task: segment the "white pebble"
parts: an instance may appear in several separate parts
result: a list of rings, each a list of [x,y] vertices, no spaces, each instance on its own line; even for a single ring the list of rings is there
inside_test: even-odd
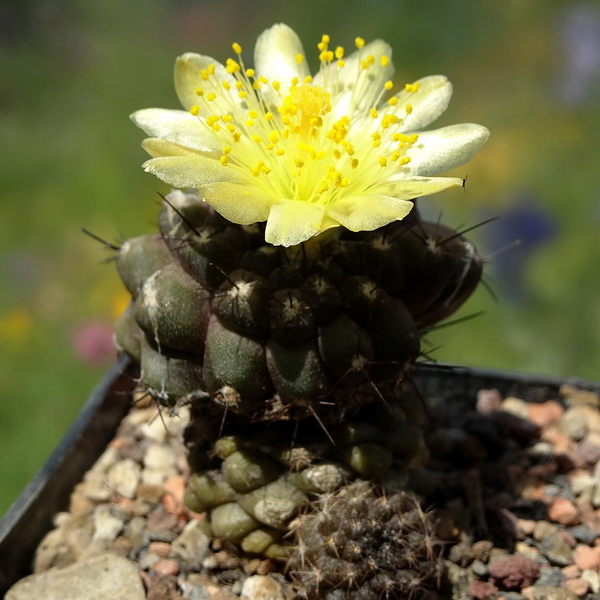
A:
[[[138,484],[140,480],[141,467],[137,463],[130,459],[125,459],[117,463],[108,471],[107,476],[108,482],[112,489],[118,494],[126,498],[133,498]]]

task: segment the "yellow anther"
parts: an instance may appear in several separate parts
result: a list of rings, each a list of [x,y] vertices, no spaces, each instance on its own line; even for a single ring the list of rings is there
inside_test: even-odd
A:
[[[264,119],[268,121],[272,121],[274,117],[272,113],[270,111],[266,113],[265,112]]]
[[[341,152],[337,149],[336,148],[333,152],[334,157],[338,160],[341,158]]]
[[[200,97],[203,96],[204,92],[202,89],[202,88],[199,87],[195,89],[195,93]]]
[[[236,143],[240,142],[241,138],[241,134],[239,131],[235,131],[233,134],[233,138]]]
[[[396,115],[392,114],[387,114],[382,118],[381,125],[382,129],[386,129],[391,125],[398,123],[399,119]]]
[[[329,183],[327,180],[323,180],[319,185],[317,188],[317,193],[321,194],[327,192],[329,189]]]
[[[412,105],[408,104],[405,107],[406,114],[408,115],[412,113],[413,109]]]
[[[352,169],[356,169],[358,167],[359,163],[358,159],[352,159],[351,162],[351,167]]]
[[[330,62],[332,61],[334,57],[334,53],[331,51],[327,50],[323,50],[320,54],[318,59],[322,62]]]
[[[253,110],[249,110],[248,112],[248,116],[253,119],[255,119],[258,117],[258,113],[257,112]]]
[[[231,86],[230,85],[228,81],[222,81],[222,85],[225,90],[229,91]]]
[[[208,73],[209,75],[213,75],[215,71],[215,65],[213,64],[209,64],[208,69]]]
[[[378,111],[374,107],[370,109],[370,114],[372,118],[376,119],[378,116]]]
[[[386,55],[382,55],[380,58],[380,64],[382,67],[386,67],[389,63],[389,57]]]
[[[291,86],[292,88],[297,86],[299,82],[299,78],[295,76],[295,77],[292,78],[291,82]]]
[[[344,188],[348,186],[348,179],[344,177],[343,177],[338,181],[336,182],[336,186],[342,188]]]
[[[198,116],[200,108],[196,105],[193,105],[190,109],[190,113],[194,116]]]
[[[411,160],[410,157],[404,156],[399,162],[400,165],[404,165],[408,164]]]
[[[282,139],[286,140],[287,139],[289,138],[290,133],[289,129],[284,129],[283,131],[282,129],[281,135]]]
[[[293,160],[297,168],[299,168],[299,169],[305,166],[305,162],[301,159],[297,158]]]
[[[415,143],[418,140],[419,136],[417,133],[414,133],[410,135],[408,140],[411,145]]]
[[[304,83],[311,83],[313,78],[309,75],[304,78]]]
[[[212,127],[214,124],[218,122],[219,118],[219,116],[215,115],[211,115],[206,118],[206,123],[210,126]]]
[[[216,99],[216,95],[213,91],[206,96],[206,97],[208,101],[214,101]]]
[[[342,46],[338,46],[335,50],[335,57],[338,59],[342,59],[344,55],[344,49]]]
[[[366,70],[368,68],[368,64],[367,60],[363,59],[360,64],[361,65],[361,69]]]
[[[246,122],[246,124],[249,128],[250,127],[254,126],[255,122],[254,120],[250,119],[249,118]]]
[[[268,174],[273,170],[265,164],[263,163],[260,168],[261,172],[264,174]]]
[[[255,70],[250,68],[246,70],[245,73],[247,77],[254,77],[255,75]]]
[[[391,156],[391,160],[394,161],[395,161],[399,160],[400,156],[400,154],[398,151],[394,151]]]
[[[412,84],[407,84],[405,85],[405,89],[408,93],[412,93],[417,92],[420,87],[420,82],[416,82]]]
[[[385,157],[380,157],[379,159],[379,163],[381,167],[386,167],[387,165],[387,158]]]
[[[279,132],[275,130],[272,130],[269,134],[269,140],[271,143],[276,144],[279,140]]]
[[[391,80],[386,82],[385,81],[384,88],[389,91],[390,90],[393,88],[393,83]]]
[[[330,41],[330,36],[327,34],[323,34],[321,40],[322,43],[328,44]]]
[[[373,65],[375,61],[375,59],[373,55],[368,55],[367,57],[367,61],[369,65]]]
[[[233,51],[237,54],[240,55],[242,52],[242,47],[237,43],[233,43],[232,46]]]
[[[396,106],[398,103],[398,99],[397,97],[393,97],[389,100],[389,104],[392,106]]]
[[[220,157],[220,162],[222,165],[223,166],[227,166],[228,164],[228,160],[227,156],[224,155]]]
[[[242,90],[238,92],[238,97],[241,99],[243,99],[247,97],[247,92],[243,90]]]
[[[348,155],[351,156],[356,153],[355,152],[354,148],[351,144],[347,143],[345,148]]]
[[[208,80],[209,74],[208,76],[208,71],[205,69],[203,69],[200,71],[201,77],[203,80]]]
[[[285,150],[283,149],[280,149],[276,150],[276,155],[279,156],[283,156],[285,154]]]
[[[260,81],[256,80],[255,80],[252,85],[252,86],[254,90],[258,90],[262,87],[262,83]]]
[[[243,83],[240,81],[236,81],[235,86],[237,90],[239,90],[243,89]]]
[[[230,133],[234,133],[236,130],[234,125],[232,124],[228,124],[226,127],[226,128]]]
[[[341,68],[345,66],[345,61],[343,60],[338,60],[337,62],[337,66]]]
[[[323,160],[326,156],[327,155],[325,151],[318,151],[315,156],[316,160]]]
[[[215,123],[212,127],[212,129],[216,132],[222,131],[220,125],[216,124]]]
[[[304,57],[302,54],[298,53],[295,58],[296,59],[296,63],[299,64],[303,63],[304,59]]]
[[[230,58],[226,60],[226,71],[231,74],[240,71],[240,65],[234,60]]]
[[[356,37],[355,40],[355,44],[358,49],[362,49],[363,48],[365,44],[365,40],[364,39],[360,37]]]
[[[275,91],[279,91],[280,89],[280,82],[276,81],[273,81],[271,84],[273,88]]]
[[[225,146],[222,151],[224,155],[231,153],[232,149],[232,147],[230,146]]]
[[[233,116],[231,115],[223,115],[221,118],[221,120],[225,123],[231,123],[233,119]]]

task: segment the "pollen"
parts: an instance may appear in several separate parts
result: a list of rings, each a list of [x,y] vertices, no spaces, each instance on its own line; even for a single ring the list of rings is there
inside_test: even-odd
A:
[[[358,49],[362,49],[363,48],[365,44],[365,40],[364,39],[360,37],[356,37],[355,40],[355,44]]]
[[[302,64],[304,60],[304,56],[302,54],[298,53],[295,58],[297,64]]]
[[[194,116],[198,116],[200,108],[196,105],[193,105],[190,109],[190,113]]]
[[[242,47],[237,43],[233,43],[232,46],[233,51],[238,55],[240,55],[242,52]]]

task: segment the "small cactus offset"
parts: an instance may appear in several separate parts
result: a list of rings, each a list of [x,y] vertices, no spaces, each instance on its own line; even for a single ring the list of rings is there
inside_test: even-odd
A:
[[[232,44],[236,57],[223,65],[203,55],[185,54],[176,62],[175,86],[185,110],[145,109],[131,116],[150,137],[143,144],[151,156],[144,168],[176,188],[165,197],[158,219],[159,232],[130,239],[119,250],[116,267],[132,299],[116,326],[116,345],[140,364],[140,383],[170,411],[189,403],[192,419],[185,436],[193,472],[185,497],[190,510],[206,513],[206,532],[235,544],[244,552],[289,559],[289,570],[305,598],[391,598],[412,596],[436,571],[429,520],[406,492],[411,471],[426,465],[428,456],[421,429],[426,415],[409,384],[411,367],[420,355],[420,335],[463,305],[481,279],[482,261],[472,243],[452,229],[420,219],[414,198],[463,185],[462,179],[433,176],[467,162],[488,137],[487,129],[470,123],[421,132],[446,109],[453,88],[444,76],[428,76],[382,100],[394,86],[390,47],[382,41],[355,40],[356,50],[346,58],[342,47],[329,50],[329,35],[319,41],[320,71],[311,78],[300,39],[281,23],[265,31],[257,40],[254,69],[244,65],[239,44]]]

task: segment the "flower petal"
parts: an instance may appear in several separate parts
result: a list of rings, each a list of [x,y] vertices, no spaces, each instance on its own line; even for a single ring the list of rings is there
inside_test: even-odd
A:
[[[265,242],[275,245],[291,246],[302,243],[322,231],[322,225],[324,210],[323,206],[298,200],[286,200],[272,206],[268,217],[265,235]]]
[[[337,92],[334,104],[332,100],[333,115],[337,118],[346,112],[349,106],[353,107],[352,110],[367,110],[375,106],[376,101],[383,89],[384,84],[393,77],[394,69],[391,59],[392,49],[388,44],[381,40],[377,39],[354,52],[344,60],[344,67],[338,67],[335,61],[324,67],[316,74],[313,80],[315,84],[331,92]],[[361,68],[361,61],[367,60],[371,55],[374,59],[373,64],[366,69]],[[383,56],[385,67],[380,63]]]
[[[196,92],[196,88],[200,88],[206,93],[215,92],[219,98],[219,106],[222,111],[228,106],[232,108],[240,105],[241,101],[235,92],[235,78],[227,72],[223,65],[211,57],[192,53],[187,53],[177,58],[174,77],[176,92],[181,103],[185,109],[190,110],[192,106],[197,105],[200,110],[199,115],[206,116],[213,113],[207,102],[202,101]],[[208,70],[211,65],[214,66],[214,75],[209,75],[207,80],[202,78],[201,71]],[[227,93],[222,84],[223,80],[228,83],[232,91]]]
[[[269,85],[272,81],[278,81],[280,85],[280,94],[284,97],[288,94],[291,81],[295,76],[301,81],[310,74],[307,64],[302,44],[296,33],[286,25],[281,23],[273,26],[262,33],[257,40],[254,53],[255,68],[257,76],[264,76],[270,83],[261,88],[261,95],[266,99],[268,104],[276,103],[279,96]],[[298,64],[297,55],[302,56],[302,61]]]
[[[221,145],[218,140],[198,118],[184,111],[152,108],[140,110],[130,116],[134,123],[152,137],[159,137],[174,143],[199,151],[212,153],[220,152]]]
[[[468,162],[489,136],[489,130],[481,125],[466,123],[454,125],[431,131],[421,132],[417,142],[407,151],[407,155],[411,157],[411,161],[407,166],[410,175],[431,175],[447,171]]]
[[[384,186],[385,191],[390,195],[400,200],[411,200],[419,197],[433,194],[448,189],[462,186],[465,182],[460,178],[438,177],[424,177],[399,175],[395,175],[390,178]]]
[[[345,198],[328,207],[327,212],[329,216],[351,231],[371,231],[396,220],[401,220],[409,213],[413,206],[413,202],[383,194],[368,194],[368,195]]]
[[[409,104],[412,108],[412,112],[404,118],[404,122],[401,127],[400,131],[415,131],[427,126],[438,118],[446,109],[452,95],[452,85],[444,75],[433,75],[418,80],[419,88],[417,92],[408,92],[404,90],[397,94],[398,102],[395,111],[398,116],[403,117],[406,105]]]
[[[178,188],[197,187],[206,183],[220,182],[243,181],[239,174],[229,167],[223,167],[219,161],[203,156],[193,155],[175,156],[153,158],[147,161],[142,165],[146,171],[152,173],[162,180]]]
[[[142,148],[154,158],[163,157],[186,156],[198,156],[197,152],[186,147],[174,143],[162,138],[147,138],[142,143]]]
[[[272,204],[272,198],[256,187],[227,182],[198,186],[198,195],[225,218],[237,224],[246,225],[267,220],[269,214],[269,210]]]

